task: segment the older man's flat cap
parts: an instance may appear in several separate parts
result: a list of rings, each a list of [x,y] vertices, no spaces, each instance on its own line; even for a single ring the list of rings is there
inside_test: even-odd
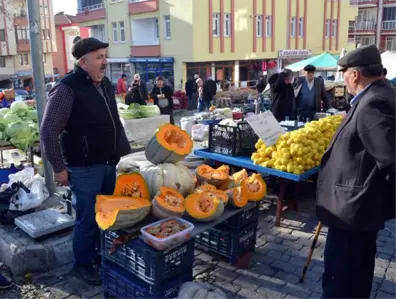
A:
[[[309,72],[314,72],[316,71],[316,67],[312,65],[308,65],[304,67],[304,71]]]
[[[95,38],[89,37],[91,38],[86,38],[78,40],[73,46],[72,51],[72,55],[77,59],[79,59],[86,54],[100,49],[106,48],[110,45],[107,43],[102,42]]]
[[[380,53],[378,49],[374,44],[369,46],[363,46],[356,49],[350,52],[345,56],[340,59],[337,63],[340,67],[340,70],[343,71],[351,67],[367,66],[368,65],[382,64],[382,61]]]

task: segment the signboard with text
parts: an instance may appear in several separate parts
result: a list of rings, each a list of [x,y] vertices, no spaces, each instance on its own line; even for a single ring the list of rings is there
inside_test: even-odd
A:
[[[271,111],[266,111],[262,113],[249,116],[246,120],[258,136],[264,142],[266,146],[270,146],[274,144],[281,135],[285,134],[285,130],[281,127],[279,123],[274,116]]]
[[[280,59],[287,58],[307,58],[312,56],[312,50],[302,49],[298,50],[279,50],[278,54],[278,58],[282,58]]]

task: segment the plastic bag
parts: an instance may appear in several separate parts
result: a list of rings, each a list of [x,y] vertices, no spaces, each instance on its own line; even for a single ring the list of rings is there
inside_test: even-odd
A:
[[[192,139],[195,141],[204,141],[209,139],[209,125],[198,124],[193,126],[192,127]]]

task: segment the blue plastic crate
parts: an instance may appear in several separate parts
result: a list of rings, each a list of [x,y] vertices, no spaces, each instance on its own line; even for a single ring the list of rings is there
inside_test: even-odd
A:
[[[240,229],[252,223],[254,223],[258,221],[259,213],[260,202],[256,202],[255,204],[248,208],[243,211],[243,212],[231,217],[223,222],[222,225],[235,229]]]
[[[183,274],[176,277],[161,284],[160,289],[153,289],[153,286],[144,282],[135,276],[124,270],[123,268],[111,263],[106,263],[105,260],[102,264],[101,273],[103,290],[105,298],[121,298],[125,299],[134,298],[140,299],[147,298],[176,298],[180,287],[185,282],[192,281],[192,267],[185,270]]]
[[[194,238],[176,247],[164,251],[160,251],[148,245],[140,238],[129,241],[123,245],[110,255],[110,251],[114,240],[120,236],[115,232],[102,232],[101,237],[102,258],[118,265],[122,267],[147,283],[157,287],[163,282],[168,280],[175,276],[177,276],[186,271],[185,269],[191,268],[194,260]]]
[[[204,232],[196,236],[196,243],[199,247],[211,252],[221,255],[230,259],[230,264],[235,264],[237,258],[248,252],[254,251],[256,242],[256,237],[258,222],[256,222],[238,230],[237,230],[221,225]]]
[[[7,184],[9,181],[9,176],[10,174],[14,174],[24,169],[22,168],[24,167],[19,168],[15,167],[13,163],[10,168],[0,168],[0,183],[3,184]]]

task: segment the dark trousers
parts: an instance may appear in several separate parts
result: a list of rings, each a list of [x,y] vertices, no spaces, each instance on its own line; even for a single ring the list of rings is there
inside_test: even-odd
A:
[[[333,227],[329,227],[325,248],[324,257],[324,270],[322,286],[323,290],[322,298],[370,298],[374,272],[376,251],[376,240],[378,231],[357,233],[344,231]]]

